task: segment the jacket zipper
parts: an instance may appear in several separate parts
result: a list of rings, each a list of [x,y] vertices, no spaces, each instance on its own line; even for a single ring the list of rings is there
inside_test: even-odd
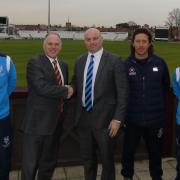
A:
[[[142,96],[143,99],[143,103],[145,108],[145,76],[142,77],[143,85],[143,98]],[[143,110],[142,117],[143,121],[141,122],[144,122],[145,118],[145,114]]]

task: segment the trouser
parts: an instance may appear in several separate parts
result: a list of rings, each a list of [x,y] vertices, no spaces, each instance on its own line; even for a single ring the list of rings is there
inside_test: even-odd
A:
[[[60,136],[62,131],[61,127],[63,126],[61,124],[52,135],[40,135],[26,134],[25,132],[23,139],[23,145],[22,166],[22,172],[21,179],[24,180],[35,180],[35,177],[37,173],[37,180],[51,180],[54,170],[56,166]]]
[[[12,132],[10,120],[10,116],[8,116],[0,120],[0,180],[9,180],[9,175],[11,164],[11,157],[12,137]]]
[[[122,169],[121,173],[124,177],[131,178],[133,177],[134,171],[134,155],[137,147],[142,136],[143,140],[144,139],[149,155],[149,168],[150,174],[153,180],[161,180],[161,177],[163,173],[162,168],[162,163],[161,159],[162,153],[162,146],[163,128],[159,127],[160,126],[148,127],[143,127],[135,125],[127,125],[125,129],[124,143],[123,150],[122,165]]]
[[[180,180],[180,125],[177,125],[176,123],[176,154],[177,164],[176,168],[177,172],[177,175],[175,180]]]
[[[94,128],[91,121],[92,121],[90,113],[83,112],[83,118],[78,128],[78,132],[80,140],[80,145],[81,155],[84,162],[84,172],[85,180],[96,180],[97,172],[97,152],[99,153],[102,164],[102,169],[101,180],[115,180],[115,176],[114,157],[114,147],[115,139],[110,137],[109,137],[107,129],[99,128]]]

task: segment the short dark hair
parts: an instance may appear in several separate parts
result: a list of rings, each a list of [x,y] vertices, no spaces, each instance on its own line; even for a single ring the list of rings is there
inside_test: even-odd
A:
[[[135,53],[135,47],[134,49],[133,45],[136,35],[140,34],[144,34],[147,35],[149,43],[151,43],[151,44],[148,50],[148,54],[152,54],[154,52],[152,42],[152,36],[149,30],[145,28],[139,28],[135,30],[132,37],[131,42],[131,48],[130,46],[131,50],[131,54],[134,55]]]

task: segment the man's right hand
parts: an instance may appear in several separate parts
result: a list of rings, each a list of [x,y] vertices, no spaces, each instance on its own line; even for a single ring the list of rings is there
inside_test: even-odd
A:
[[[64,86],[68,88],[68,94],[67,99],[70,99],[72,96],[74,92],[72,87],[70,85],[66,85]]]

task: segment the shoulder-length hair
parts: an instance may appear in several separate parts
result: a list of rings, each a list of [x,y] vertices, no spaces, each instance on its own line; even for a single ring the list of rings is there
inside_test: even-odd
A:
[[[138,28],[138,30],[137,28],[133,34],[131,42],[131,47],[130,45],[131,51],[131,55],[134,55],[135,53],[135,47],[134,49],[133,45],[136,35],[140,34],[144,34],[147,35],[149,43],[152,45],[149,46],[148,53],[148,54],[152,54],[154,51],[152,43],[152,36],[149,30],[145,28]]]

